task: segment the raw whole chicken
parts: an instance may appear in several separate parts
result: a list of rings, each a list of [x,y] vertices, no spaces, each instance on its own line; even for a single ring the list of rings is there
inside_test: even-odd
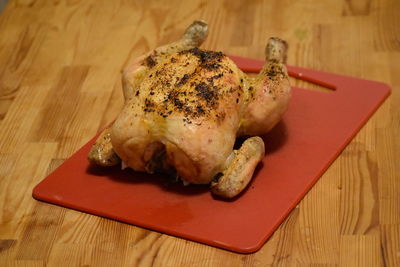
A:
[[[177,176],[186,184],[211,184],[211,192],[223,198],[232,198],[239,194],[248,184],[257,165],[264,157],[264,142],[259,136],[269,131],[281,118],[287,108],[291,92],[285,63],[287,43],[277,38],[270,38],[266,47],[266,64],[256,77],[247,77],[223,52],[206,51],[198,48],[208,35],[208,25],[203,21],[196,21],[188,27],[180,40],[171,44],[160,47],[128,63],[122,73],[122,80],[125,103],[121,112],[111,127],[103,131],[89,153],[88,159],[97,165],[110,166],[121,163],[123,167],[129,167],[136,171],[151,173],[161,172]],[[238,150],[234,150],[235,139],[240,136],[248,137]]]

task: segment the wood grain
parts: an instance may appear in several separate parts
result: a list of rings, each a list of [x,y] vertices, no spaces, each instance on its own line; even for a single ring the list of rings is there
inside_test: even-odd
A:
[[[82,266],[311,266],[400,266],[400,29],[400,2],[396,0],[254,1],[145,1],[11,0],[0,16],[0,266]],[[211,31],[204,47],[244,56],[262,58],[267,37],[274,35],[286,39],[290,45],[288,64],[295,65],[385,82],[393,88],[392,95],[373,116],[313,188],[282,224],[269,241],[256,253],[249,255],[237,254],[102,218],[35,201],[30,194],[34,186],[96,133],[114,119],[123,104],[120,80],[120,70],[127,60],[140,55],[150,49],[177,39],[187,25],[199,17],[209,22]],[[322,89],[294,79],[293,84],[315,90]]]

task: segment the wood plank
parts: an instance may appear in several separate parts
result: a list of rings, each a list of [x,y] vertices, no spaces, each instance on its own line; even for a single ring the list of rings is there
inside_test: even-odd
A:
[[[344,235],[341,237],[340,258],[340,265],[343,266],[347,265],[350,266],[383,266],[383,263],[381,251],[379,236],[365,235],[358,235],[350,236]]]

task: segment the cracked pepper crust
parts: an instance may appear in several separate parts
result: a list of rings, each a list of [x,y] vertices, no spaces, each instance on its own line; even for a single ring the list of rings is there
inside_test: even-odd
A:
[[[212,119],[219,123],[224,120],[227,114],[232,108],[236,110],[240,106],[244,95],[242,73],[238,73],[237,67],[222,52],[204,51],[197,48],[186,50],[164,57],[161,62],[156,62],[152,55],[148,56],[144,61],[149,70],[148,74],[143,80],[139,88],[138,87],[133,95],[144,101],[132,101],[132,105],[140,105],[140,110],[146,113],[152,113],[160,117],[166,118],[175,113],[183,114],[182,119],[186,124],[200,124],[203,118]]]

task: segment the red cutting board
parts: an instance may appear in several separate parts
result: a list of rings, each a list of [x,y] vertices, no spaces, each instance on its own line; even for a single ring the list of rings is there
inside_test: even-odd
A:
[[[161,176],[153,176],[128,170],[123,171],[116,167],[106,168],[89,166],[86,156],[94,139],[90,141],[63,164],[34,188],[33,195],[36,199],[120,221],[240,253],[249,253],[257,251],[273,233],[288,214],[298,203],[349,142],[357,132],[390,93],[390,88],[385,84],[297,67],[288,66],[290,75],[336,89],[330,93],[294,88],[292,100],[284,119],[264,138],[266,145],[266,156],[256,171],[252,181],[245,192],[231,202],[214,198],[210,193],[207,186],[184,186],[178,183],[169,185]],[[235,62],[245,71],[258,71],[262,65],[262,61],[233,57]]]

